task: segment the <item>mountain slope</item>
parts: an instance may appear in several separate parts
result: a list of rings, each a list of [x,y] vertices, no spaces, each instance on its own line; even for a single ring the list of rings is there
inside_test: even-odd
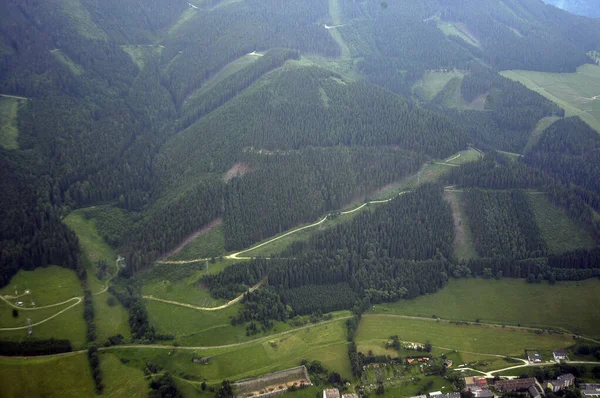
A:
[[[600,4],[593,0],[542,0],[546,3],[557,7],[574,14],[582,15],[594,18],[600,18]]]

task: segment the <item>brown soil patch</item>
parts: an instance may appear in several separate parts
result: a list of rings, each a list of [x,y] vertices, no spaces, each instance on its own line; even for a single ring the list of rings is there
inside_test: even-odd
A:
[[[248,172],[252,171],[246,163],[242,162],[236,162],[225,174],[223,178],[226,183],[235,177],[242,176]]]
[[[184,247],[195,239],[199,236],[208,232],[218,225],[222,223],[222,218],[217,218],[201,228],[190,235],[178,246],[167,253],[162,257],[163,260],[173,256],[180,252]]]
[[[444,199],[450,204],[452,211],[454,221],[455,233],[455,238],[453,244],[455,247],[459,247],[463,246],[466,242],[465,232],[462,223],[461,211],[460,213],[458,198],[451,192],[446,191],[444,194]]]

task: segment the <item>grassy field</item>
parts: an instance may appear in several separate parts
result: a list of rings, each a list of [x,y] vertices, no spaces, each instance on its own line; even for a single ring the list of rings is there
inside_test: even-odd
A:
[[[251,55],[245,55],[231,62],[225,66],[218,72],[209,79],[195,92],[191,95],[188,99],[199,96],[209,91],[213,88],[219,83],[228,77],[239,71],[252,64],[259,59],[259,56]]]
[[[600,66],[587,64],[578,68],[576,73],[549,73],[517,70],[505,71],[501,73],[504,77],[520,82],[530,89],[537,92],[551,100],[561,107],[566,111],[566,116],[578,115],[592,127],[600,132],[600,98],[596,98],[600,93]]]
[[[198,12],[198,10],[191,7],[189,7],[183,11],[179,18],[174,25],[169,28],[168,33],[168,34],[172,34],[173,33],[187,22],[193,18]]]
[[[50,51],[57,61],[61,64],[66,67],[75,75],[80,76],[84,71],[82,66],[77,64],[64,53],[59,49],[55,49]]]
[[[93,381],[86,354],[79,354],[53,358],[30,358],[26,359],[10,358],[0,358],[0,383],[2,387],[1,395],[6,398],[29,397],[58,397],[62,398],[71,397],[75,398],[84,397],[90,397],[95,395]]]
[[[592,280],[576,282],[558,282],[552,286],[546,283],[538,284],[528,284],[523,280],[517,279],[488,280],[471,278],[469,279],[451,280],[448,285],[437,293],[395,303],[376,305],[375,313],[430,317],[435,315],[445,319],[474,322],[479,318],[481,322],[500,323],[537,327],[551,327],[562,328],[594,337],[599,337],[600,319],[597,309],[600,304],[600,281]]]
[[[140,70],[144,68],[147,61],[152,57],[159,56],[161,53],[164,47],[159,45],[121,45],[120,47],[129,55],[133,62],[137,65]]]
[[[225,253],[223,224],[217,225],[209,231],[201,234],[188,244],[178,253],[170,257],[169,260],[186,260],[204,258],[218,257]]]
[[[545,117],[539,121],[531,135],[527,144],[524,150],[524,154],[525,153],[531,150],[539,141],[544,131],[549,127],[555,122],[561,118],[557,117]]]
[[[148,397],[149,381],[145,379],[145,375],[141,369],[123,364],[119,358],[113,354],[109,353],[100,353],[100,362],[105,388],[103,395],[113,397],[144,398]]]
[[[452,79],[457,78],[462,79],[464,77],[464,73],[457,71],[444,72],[430,71],[424,72],[423,78],[414,85],[412,89],[414,94],[424,101],[429,102],[441,92]]]
[[[212,384],[227,378],[234,380],[261,375],[267,373],[299,365],[303,359],[312,360],[320,360],[330,369],[334,369],[345,377],[351,378],[351,372],[347,352],[344,320],[332,323],[317,325],[287,334],[234,347],[196,351],[197,356],[208,357],[213,357],[209,364],[203,365],[194,364],[191,359],[194,354],[193,350],[179,350],[169,351],[165,350],[143,349],[128,350],[122,349],[110,352],[121,358],[129,360],[131,364],[139,366],[150,360],[177,377],[186,375],[193,380],[207,378]]]
[[[158,280],[157,279],[150,281],[144,282],[142,290],[143,295],[147,295],[166,300],[170,300],[189,304],[201,307],[215,307],[226,303],[227,300],[213,298],[211,294],[206,289],[202,289],[197,281],[202,272],[196,272],[193,276],[180,281]]]
[[[358,343],[381,340],[386,340],[393,335],[398,335],[402,341],[421,342],[430,341],[432,345],[460,351],[467,351],[479,354],[505,355],[522,356],[524,348],[550,349],[567,347],[574,344],[571,336],[559,334],[545,334],[539,335],[529,331],[511,329],[500,326],[466,325],[459,325],[431,320],[423,320],[404,318],[392,315],[382,314],[368,314],[363,316],[356,338]]]
[[[464,24],[456,22],[451,22],[439,20],[438,19],[437,26],[446,36],[454,36],[458,37],[466,42],[472,46],[476,47],[480,47],[480,43],[468,30]]]
[[[0,97],[0,146],[9,150],[20,149],[17,140],[19,133],[17,123],[17,116],[19,105],[22,100],[14,98]]]
[[[129,329],[128,318],[129,316],[127,310],[116,300],[117,305],[111,306],[108,304],[108,300],[112,295],[106,292],[93,297],[93,301],[95,312],[95,321],[97,333],[97,340],[100,344],[108,339],[108,337],[120,334],[127,340],[131,338],[130,327]]]
[[[21,295],[26,290],[30,290],[31,294],[10,302],[22,301],[25,307],[32,307],[31,302],[34,301],[37,307],[59,303],[74,297],[82,297],[83,293],[80,282],[74,271],[59,267],[54,266],[45,268],[38,268],[33,271],[19,271],[7,286],[0,290],[0,295],[15,295],[15,287]],[[41,339],[62,338],[71,340],[74,347],[80,347],[85,343],[86,327],[83,317],[83,305],[79,304],[45,323],[33,328],[33,338]],[[35,310],[20,310],[18,319],[12,318],[12,310],[6,303],[0,303],[0,327],[12,327],[25,326],[29,317],[33,323],[42,321],[75,303],[72,302],[52,308]],[[27,337],[27,329],[12,331],[0,331],[0,340],[6,340],[21,341]]]
[[[63,220],[78,236],[79,242],[87,260],[87,265],[92,265],[100,261],[103,261],[110,265],[114,265],[117,257],[115,252],[102,238],[97,231],[94,219],[87,219],[84,214],[85,209],[73,211]]]
[[[529,197],[537,223],[540,228],[543,237],[549,249],[553,253],[560,253],[572,250],[583,249],[593,249],[596,245],[594,240],[587,232],[568,217],[564,210],[556,206],[550,202],[546,195],[536,194],[531,194]]]

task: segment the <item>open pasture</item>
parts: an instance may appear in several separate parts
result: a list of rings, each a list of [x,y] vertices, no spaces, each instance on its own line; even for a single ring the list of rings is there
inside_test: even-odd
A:
[[[563,348],[574,344],[571,336],[559,334],[537,334],[531,331],[508,328],[500,326],[470,325],[459,325],[446,322],[439,322],[435,320],[407,318],[393,315],[379,314],[364,315],[358,330],[357,337],[358,343],[387,339],[393,335],[398,335],[401,341],[424,343],[429,340],[434,346],[480,354],[505,355],[521,356],[525,348],[532,347],[543,349]]]
[[[597,338],[600,327],[600,316],[596,310],[600,304],[600,283],[597,279],[577,282],[557,282],[556,285],[543,284],[527,284],[523,279],[513,279],[491,280],[470,278],[468,279],[453,279],[437,293],[419,297],[413,300],[406,300],[375,306],[375,312],[385,314],[395,314],[430,318],[436,316],[449,320],[474,322],[478,319],[484,323],[500,323],[533,327],[546,327],[563,328],[573,332]],[[397,335],[402,336],[402,331],[398,329]]]
[[[578,68],[576,73],[551,73],[517,70],[513,70],[501,72],[503,76],[521,83],[531,90],[535,91],[556,103],[565,110],[567,116],[578,116],[595,129],[600,132],[600,66],[587,64]]]
[[[20,149],[17,140],[19,132],[18,129],[17,120],[18,108],[22,100],[16,98],[0,96],[0,146],[7,150]]]

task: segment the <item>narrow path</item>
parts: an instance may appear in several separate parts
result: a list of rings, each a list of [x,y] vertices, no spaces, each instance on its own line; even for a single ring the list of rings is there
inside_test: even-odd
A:
[[[241,301],[246,293],[250,293],[256,290],[263,284],[264,280],[259,283],[251,288],[246,292],[225,304],[217,307],[201,307],[175,301],[156,298],[151,295],[147,295],[141,296],[145,299],[156,301],[179,306],[203,311],[215,311],[224,309],[229,307]]]
[[[76,306],[82,302],[83,298],[79,297],[75,297],[67,301],[77,300],[77,302],[66,308],[47,318],[39,322],[29,325],[19,327],[7,328],[0,328],[0,331],[12,331],[28,329],[30,327],[32,327],[40,325],[54,318]]]
[[[10,98],[14,99],[23,100],[28,100],[28,98],[19,96],[9,95],[4,94],[0,94],[0,97]]]

